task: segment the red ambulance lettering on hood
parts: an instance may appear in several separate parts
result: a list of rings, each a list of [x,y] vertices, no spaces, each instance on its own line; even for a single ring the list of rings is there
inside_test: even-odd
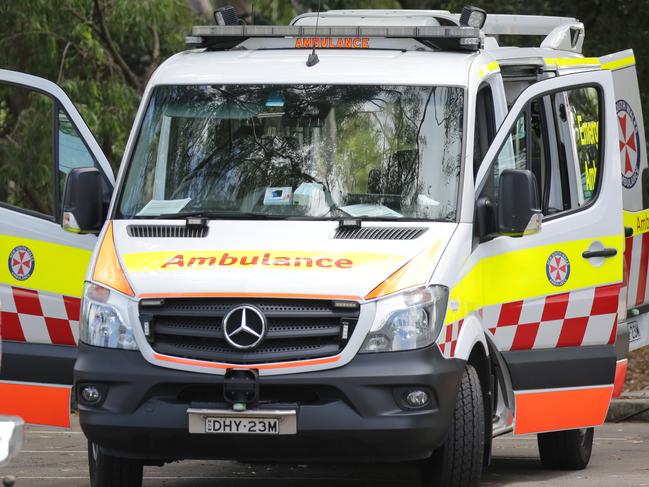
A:
[[[169,260],[161,266],[163,269],[172,268],[215,267],[213,266],[226,267],[234,266],[245,267],[273,266],[278,267],[313,268],[329,268],[350,269],[353,265],[353,260],[345,258],[339,258],[335,259],[327,257],[302,257],[272,256],[271,253],[264,253],[263,255],[235,256],[225,252],[219,256],[191,257],[187,258],[182,254],[178,254]]]

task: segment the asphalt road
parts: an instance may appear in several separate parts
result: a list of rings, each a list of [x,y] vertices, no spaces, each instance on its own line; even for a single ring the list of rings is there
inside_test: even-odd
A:
[[[494,443],[494,461],[482,480],[485,486],[617,486],[649,486],[649,423],[628,423],[624,424],[608,424],[596,430],[594,451],[589,468],[579,472],[560,472],[543,470],[539,461],[535,437],[500,437]],[[244,464],[233,462],[216,462],[188,461],[167,465],[161,468],[149,467],[145,469],[145,486],[186,487],[216,486],[221,487],[329,487],[334,483],[339,487],[402,487],[418,485],[416,473],[411,466],[327,466]],[[85,439],[76,422],[71,432],[39,427],[28,427],[22,454],[10,465],[0,470],[0,478],[11,473],[19,478],[15,486],[88,487],[86,445]]]

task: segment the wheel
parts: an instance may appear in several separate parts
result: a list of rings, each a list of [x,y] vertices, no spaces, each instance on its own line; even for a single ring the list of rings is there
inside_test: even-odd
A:
[[[541,461],[544,467],[548,469],[559,470],[580,470],[586,468],[590,459],[594,434],[594,428],[588,428],[537,434],[538,445]]]
[[[443,444],[422,467],[422,485],[429,487],[473,487],[479,484],[481,476],[485,445],[485,411],[482,392],[478,375],[474,367],[468,364],[464,370],[447,439]]]
[[[90,481],[91,487],[141,487],[143,480],[143,463],[135,460],[121,458],[108,455],[102,452],[98,445],[89,441],[88,444],[88,454]]]

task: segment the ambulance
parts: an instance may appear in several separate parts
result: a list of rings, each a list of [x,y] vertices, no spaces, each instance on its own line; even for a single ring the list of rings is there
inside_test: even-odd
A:
[[[488,14],[468,6],[460,14],[429,10],[345,10],[303,14],[286,26],[242,25],[232,9],[217,10],[217,25],[194,27],[188,49],[166,60],[152,76],[144,92],[116,180],[100,148],[67,96],[50,81],[10,71],[0,71],[2,93],[18,90],[30,120],[47,104],[52,140],[32,140],[29,148],[42,147],[42,158],[22,157],[6,123],[22,123],[4,97],[0,167],[14,167],[16,176],[0,180],[0,287],[4,352],[0,391],[0,412],[22,415],[27,422],[68,426],[71,401],[88,441],[91,486],[141,486],[143,467],[184,459],[231,459],[243,461],[411,462],[420,468],[423,485],[475,486],[489,463],[494,436],[537,434],[541,462],[549,469],[584,469],[590,460],[594,427],[603,424],[612,398],[622,390],[629,350],[649,344],[649,177],[642,112],[633,51],[584,58],[584,25],[572,18]],[[36,171],[49,182],[33,188],[17,176]],[[509,42],[533,42],[542,37],[539,47],[516,47]]]

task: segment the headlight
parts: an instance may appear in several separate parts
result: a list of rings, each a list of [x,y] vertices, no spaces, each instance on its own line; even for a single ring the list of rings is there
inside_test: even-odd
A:
[[[431,286],[426,288],[420,288],[402,293],[377,301],[375,321],[361,348],[361,353],[410,350],[426,347],[434,343],[440,333],[445,315],[448,298],[448,288],[441,286]]]
[[[117,292],[93,283],[85,283],[82,310],[80,321],[80,340],[87,344],[95,346],[131,350],[138,350],[131,324],[122,317],[127,315],[129,301],[127,297]]]

